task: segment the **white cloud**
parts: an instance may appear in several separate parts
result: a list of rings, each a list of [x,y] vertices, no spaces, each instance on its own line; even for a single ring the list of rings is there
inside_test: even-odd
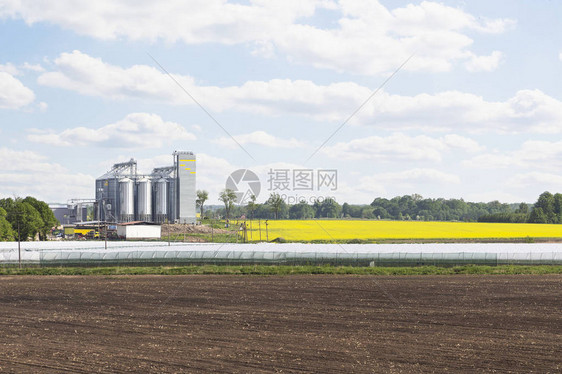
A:
[[[156,148],[176,140],[196,140],[195,136],[177,123],[164,121],[161,117],[155,114],[141,113],[133,113],[128,115],[123,119],[115,123],[96,128],[78,127],[67,129],[61,132],[47,131],[33,128],[27,137],[30,141],[57,146],[78,146],[95,145],[118,148]]]
[[[455,134],[448,134],[440,139],[449,147],[453,149],[458,149],[466,152],[473,153],[483,151],[484,147],[478,144],[475,140],[462,136]]]
[[[243,111],[274,115],[290,112],[304,114],[319,115],[330,105],[345,108],[347,112],[355,109],[359,102],[369,95],[370,90],[353,83],[337,83],[326,86],[319,86],[310,81],[282,79],[275,79],[268,81],[249,81],[240,86],[221,87],[211,86],[197,86],[193,77],[172,74],[175,79],[202,104],[214,111],[222,111],[233,108]],[[124,68],[110,64],[76,50],[71,53],[63,53],[54,61],[58,70],[39,75],[38,84],[70,90],[86,95],[98,96],[111,99],[130,99],[139,98],[165,102],[178,105],[194,105],[193,101],[165,74],[153,67],[140,65]],[[334,117],[334,112],[322,114],[322,118]],[[336,114],[336,118],[340,118],[342,114]]]
[[[429,168],[416,168],[395,172],[381,173],[360,178],[351,188],[344,186],[342,192],[345,193],[343,201],[363,204],[370,201],[377,196],[390,198],[396,196],[418,192],[425,186],[441,186],[444,184],[451,184],[455,185],[460,183],[460,178],[456,175]],[[355,197],[358,193],[361,197],[358,199]]]
[[[4,5],[0,12],[0,16],[24,19],[29,24],[40,22],[49,22],[82,34],[102,39],[114,39],[125,37],[134,40],[144,40],[155,41],[159,39],[169,42],[181,41],[195,44],[207,42],[214,42],[228,44],[242,43],[271,38],[273,33],[281,30],[301,17],[312,15],[319,2],[310,0],[287,0],[261,1],[248,5],[228,3],[223,0],[172,1],[162,4],[151,2],[134,3],[134,7],[126,1],[101,0],[95,3],[77,3],[70,0],[47,3],[38,3],[24,0]]]
[[[38,79],[39,84],[71,90],[85,95],[100,96],[112,99],[134,98],[139,97],[165,100],[174,103],[182,103],[186,101],[184,96],[179,95],[178,90],[169,79],[157,69],[146,65],[136,65],[126,69],[105,63],[100,59],[92,57],[75,50],[71,53],[62,53],[54,62],[59,71],[41,74]],[[183,85],[192,86],[192,79],[188,77],[181,77]]]
[[[412,137],[402,134],[394,134],[388,137],[372,136],[353,140],[349,142],[341,142],[323,149],[322,153],[329,157],[346,159],[350,160],[373,159],[382,161],[409,160],[423,160],[440,161],[442,152],[445,148],[441,141],[425,136],[418,136]]]
[[[539,185],[543,191],[547,190],[551,190],[558,191],[562,190],[562,176],[558,174],[554,174],[541,172],[531,172],[525,173],[517,174],[508,180],[508,183],[518,187],[535,186]]]
[[[25,62],[21,67],[21,68],[35,72],[43,72],[46,70],[39,64],[31,64],[27,62]]]
[[[382,173],[375,176],[374,178],[384,183],[403,184],[409,184],[438,183],[459,184],[460,180],[459,176],[449,173],[443,172],[439,170],[428,168],[417,168],[413,169],[395,172]]]
[[[406,190],[414,190],[418,191],[422,185],[460,184],[460,177],[457,175],[430,168],[415,168],[394,172],[386,172],[360,178],[355,188],[365,192],[372,191],[372,195],[385,195],[390,190],[394,196],[398,195],[400,190],[405,191],[402,193],[407,193]]]
[[[62,166],[46,162],[46,157],[32,151],[19,151],[4,147],[0,148],[0,161],[3,171],[15,171],[34,172],[55,173],[59,173],[65,170]]]
[[[35,98],[35,95],[32,90],[23,85],[20,81],[7,72],[0,71],[0,108],[11,109],[18,109],[26,106],[33,102]]]
[[[89,198],[93,193],[94,178],[88,175],[80,173],[72,173],[60,164],[48,162],[47,157],[30,150],[18,150],[2,147],[0,151],[0,162],[2,169],[0,176],[0,197],[24,197],[29,195],[48,202],[64,202],[71,197],[82,198]]]
[[[196,154],[197,160],[197,189],[206,190],[209,194],[209,200],[208,204],[223,204],[218,199],[220,191],[224,190],[226,181],[229,175],[234,171],[240,168],[232,164],[225,159],[207,154],[203,153]]]
[[[449,91],[432,94],[420,94],[413,96],[393,95],[382,90],[350,120],[350,124],[363,124],[385,129],[391,128],[397,131],[416,129],[427,131],[454,131],[512,133],[534,132],[545,133],[562,133],[562,102],[538,90],[522,90],[504,101],[486,101],[483,97],[468,93]],[[282,79],[275,79],[268,81],[249,81],[240,86],[221,87],[196,85],[194,78],[188,76],[174,75],[175,79],[206,107],[214,111],[233,110],[273,116],[293,114],[309,117],[319,121],[344,121],[372,92],[369,88],[350,82],[333,83],[328,85],[318,85],[310,81]],[[44,73],[37,79],[40,84],[68,89],[87,95],[93,95],[111,99],[147,99],[179,105],[193,105],[192,100],[171,81],[169,77],[152,67],[141,65],[124,68],[109,64],[77,51],[63,54],[55,60],[58,71]]]
[[[4,173],[0,174],[0,197],[20,197],[31,196],[50,203],[63,203],[72,198],[93,198],[95,178],[90,175],[78,173],[67,172],[45,174],[41,173]]]
[[[4,72],[9,74],[12,75],[18,75],[22,73],[17,69],[17,67],[11,63],[6,63],[8,64],[0,64],[0,72]]]
[[[342,0],[337,3],[326,0],[288,0],[254,1],[247,5],[229,3],[223,0],[170,1],[165,4],[153,2],[140,2],[132,6],[125,0],[101,0],[94,3],[66,1],[36,3],[30,0],[7,3],[0,10],[0,16],[26,20],[28,24],[48,22],[79,33],[102,39],[120,39],[177,42],[192,44],[208,43],[243,44],[252,48],[253,52],[269,58],[278,54],[284,55],[288,60],[318,67],[363,74],[378,74],[391,72],[416,50],[416,56],[404,69],[416,71],[448,71],[454,63],[478,58],[470,49],[473,41],[468,32],[491,34],[503,33],[514,25],[515,21],[508,19],[487,19],[470,14],[461,9],[426,0],[418,5],[410,4],[401,8],[390,9],[375,1],[366,2]],[[335,27],[323,29],[306,22],[321,9],[329,9],[339,18]]]
[[[370,75],[393,71],[415,52],[415,56],[403,69],[414,71],[449,71],[454,63],[471,59],[474,55],[469,49],[473,41],[464,31],[473,30],[485,33],[501,33],[513,25],[514,21],[506,19],[488,20],[482,23],[473,16],[459,9],[432,2],[425,1],[418,5],[409,4],[405,7],[389,10],[378,2],[341,1],[342,18],[338,21],[339,28],[321,29],[304,24],[292,24],[272,42],[293,61],[310,64],[317,67]]]
[[[559,56],[560,61],[562,61],[562,52],[560,52],[558,58]]]
[[[480,154],[469,160],[464,161],[464,165],[475,168],[493,169],[518,167],[519,168],[528,168],[555,171],[562,169],[562,141],[557,141],[553,142],[547,141],[528,140],[524,142],[520,148],[513,151],[496,152]]]
[[[260,81],[249,81],[240,86],[221,87],[211,86],[198,86],[192,77],[173,74],[174,78],[202,104],[214,111],[233,109],[250,112],[274,115],[283,114],[288,112],[315,115],[325,118],[339,119],[343,114],[330,112],[323,114],[327,106],[345,108],[346,113],[356,108],[359,102],[369,95],[370,90],[353,83],[337,83],[326,86],[319,86],[310,81],[282,79],[274,79],[266,82]],[[55,61],[58,71],[44,73],[38,79],[39,84],[71,90],[82,94],[114,99],[129,99],[140,98],[166,102],[172,104],[194,105],[193,101],[164,74],[157,69],[146,65],[136,65],[129,68],[123,68],[106,63],[100,59],[92,57],[79,51],[71,53],[63,53]]]
[[[213,142],[222,146],[233,148],[237,148],[237,144],[244,145],[250,144],[259,145],[271,148],[295,148],[304,146],[304,143],[294,138],[286,139],[277,137],[260,130],[250,133],[237,135],[233,136],[236,142],[232,139],[229,137],[222,137],[215,140]]]
[[[442,92],[433,95],[421,94],[414,96],[391,95],[385,92],[375,97],[371,106],[358,114],[357,122],[376,125],[380,124],[390,127],[404,129],[420,129],[428,131],[455,131],[509,133],[535,132],[542,133],[557,133],[562,131],[562,102],[545,94],[539,90],[521,90],[505,101],[491,102],[477,95],[455,91]]]
[[[474,168],[479,169],[493,169],[504,168],[512,166],[518,165],[518,162],[514,160],[511,156],[497,152],[493,153],[490,153],[478,155],[468,160],[463,161],[463,165]]]
[[[403,134],[397,133],[387,137],[374,136],[355,139],[348,142],[340,142],[332,146],[325,147],[322,151],[323,154],[329,157],[351,160],[367,160],[371,159],[383,162],[386,161],[441,161],[444,153],[449,151],[458,149],[468,152],[476,152],[482,149],[475,140],[458,135],[450,134],[440,138],[433,138],[425,135],[415,136],[410,136]]]
[[[491,55],[487,56],[480,56],[472,55],[469,61],[468,60],[465,64],[466,69],[471,72],[489,72],[494,70],[498,67],[504,56],[502,52],[498,51],[494,51]]]

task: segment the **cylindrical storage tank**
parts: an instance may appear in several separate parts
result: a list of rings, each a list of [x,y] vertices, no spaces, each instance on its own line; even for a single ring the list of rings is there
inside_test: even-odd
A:
[[[139,220],[147,222],[152,222],[152,185],[149,179],[144,178],[139,180],[138,185],[138,192],[137,196],[138,200],[138,210]]]
[[[119,213],[120,211],[119,220],[121,222],[128,222],[133,221],[134,217],[134,184],[132,180],[128,178],[123,178],[119,180],[119,186],[120,206]]]
[[[162,223],[166,220],[168,213],[168,182],[166,178],[162,178],[156,181],[155,190],[156,199],[155,200],[155,213],[157,222]]]

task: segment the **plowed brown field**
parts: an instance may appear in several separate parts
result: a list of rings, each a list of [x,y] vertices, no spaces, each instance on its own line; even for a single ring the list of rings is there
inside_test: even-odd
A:
[[[285,372],[356,373],[429,372],[471,372],[556,373],[562,371],[562,276],[427,276],[415,277],[331,276],[176,276],[60,277],[0,276],[0,372],[156,372],[222,372],[226,373]]]

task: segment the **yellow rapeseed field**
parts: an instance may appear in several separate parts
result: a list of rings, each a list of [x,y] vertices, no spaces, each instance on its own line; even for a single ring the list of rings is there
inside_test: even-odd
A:
[[[448,239],[501,238],[557,238],[562,237],[562,225],[546,224],[525,224],[448,222],[400,221],[349,220],[268,220],[268,230],[269,240],[281,237],[288,241],[345,240],[357,239],[366,240],[389,239]],[[258,222],[254,220],[251,224],[252,232],[248,234],[250,240],[259,240]],[[262,239],[265,239],[265,221],[261,220],[261,227]]]

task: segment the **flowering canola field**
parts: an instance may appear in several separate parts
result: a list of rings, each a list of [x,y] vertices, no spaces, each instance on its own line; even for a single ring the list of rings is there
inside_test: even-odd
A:
[[[362,240],[391,239],[473,239],[496,238],[523,238],[527,237],[538,238],[562,238],[562,225],[549,224],[491,223],[451,222],[398,221],[356,220],[269,220],[267,228],[269,240],[281,237],[288,241],[345,240],[358,239]],[[253,221],[248,234],[250,240],[259,240],[259,230],[258,221]],[[261,220],[261,231],[262,239],[266,240],[266,232],[265,221]],[[248,221],[248,230],[250,225]]]

